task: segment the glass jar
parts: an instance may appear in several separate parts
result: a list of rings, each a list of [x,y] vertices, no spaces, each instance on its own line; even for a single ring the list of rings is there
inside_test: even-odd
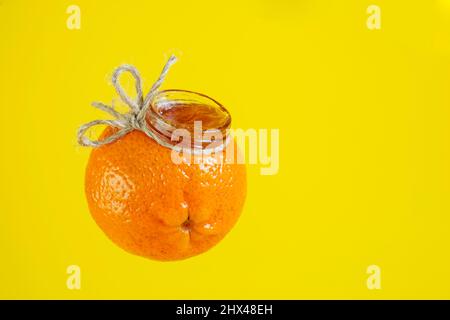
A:
[[[185,90],[165,90],[158,93],[153,100],[147,115],[147,123],[149,128],[156,136],[159,139],[168,145],[194,153],[209,153],[215,151],[221,150],[227,145],[229,138],[229,131],[231,124],[231,116],[227,109],[215,100],[203,94]]]

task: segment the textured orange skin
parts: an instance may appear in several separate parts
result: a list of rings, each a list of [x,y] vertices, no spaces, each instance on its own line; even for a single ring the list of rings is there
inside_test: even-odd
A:
[[[160,145],[140,131],[133,131],[115,142],[93,149],[86,169],[85,190],[90,211],[97,224],[113,242],[129,252],[152,259],[164,261],[184,259],[202,253],[216,244],[224,237],[237,221],[244,203],[246,192],[246,176],[245,165],[241,164],[218,163],[215,159],[209,164],[174,164],[171,159],[171,150]],[[101,137],[109,136],[115,129],[107,128]]]

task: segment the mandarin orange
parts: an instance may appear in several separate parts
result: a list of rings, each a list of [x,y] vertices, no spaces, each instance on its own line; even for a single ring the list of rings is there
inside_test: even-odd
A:
[[[134,254],[163,261],[184,259],[206,251],[219,242],[230,230],[236,222],[243,206],[246,194],[246,177],[245,164],[221,162],[219,157],[213,157],[199,164],[191,163],[174,164],[171,159],[171,149],[162,146],[140,131],[133,131],[114,142],[101,146],[92,150],[86,171],[85,190],[91,214],[104,233],[117,245]],[[101,139],[113,134],[114,129],[108,126],[103,133]]]

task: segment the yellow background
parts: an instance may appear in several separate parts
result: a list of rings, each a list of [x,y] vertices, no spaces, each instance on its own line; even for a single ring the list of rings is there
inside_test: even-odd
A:
[[[36,1],[0,0],[0,149],[0,298],[372,298],[450,298],[450,1],[274,1],[151,1]],[[225,104],[232,113],[235,128],[280,128],[280,172],[273,176],[260,176],[258,166],[249,166],[247,201],[240,221],[223,242],[205,254],[181,262],[161,263],[130,255],[111,243],[90,217],[84,195],[84,171],[90,149],[77,146],[75,134],[79,124],[106,116],[89,105],[94,99],[108,103],[117,96],[108,81],[113,69],[121,63],[135,64],[141,72],[147,90],[171,52],[179,57],[163,88],[181,88],[205,93]],[[66,267],[72,264],[81,266],[82,289],[73,291],[66,289]],[[374,3],[381,7],[382,29],[371,31],[366,28],[367,6]],[[373,264],[380,265],[382,290],[366,289],[366,267]],[[81,30],[68,30],[66,8],[73,3],[81,8]]]

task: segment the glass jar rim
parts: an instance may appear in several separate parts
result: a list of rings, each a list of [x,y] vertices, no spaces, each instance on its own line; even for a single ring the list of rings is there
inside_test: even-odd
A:
[[[167,90],[162,90],[157,93],[151,102],[149,110],[152,112],[152,116],[159,122],[163,122],[167,125],[172,127],[176,130],[176,127],[167,121],[155,108],[159,104],[158,99],[169,94],[185,94],[192,98],[192,100],[189,100],[187,104],[200,104],[213,106],[217,108],[226,115],[226,121],[221,127],[217,128],[213,128],[206,131],[213,131],[218,130],[222,131],[230,128],[231,124],[231,116],[229,112],[221,103],[214,99],[204,94],[188,90],[178,89],[165,89]],[[176,100],[167,99],[168,103],[173,104]],[[199,99],[195,99],[196,96]]]
[[[202,105],[217,108],[220,112],[224,114],[224,120],[218,128],[205,128],[201,127],[201,133],[194,128],[194,134],[191,136],[192,140],[190,146],[185,147],[204,151],[210,148],[211,144],[216,146],[214,148],[218,150],[224,147],[229,141],[229,129],[231,125],[231,116],[228,110],[220,103],[214,99],[204,94],[188,90],[174,89],[166,89],[158,92],[153,99],[148,109],[147,120],[148,127],[162,140],[168,144],[174,145],[177,142],[172,140],[172,134],[178,129],[188,129],[179,127],[172,123],[160,113],[159,108],[176,104],[183,105]],[[220,140],[216,140],[217,136],[221,137]],[[194,121],[195,128],[195,120]]]

